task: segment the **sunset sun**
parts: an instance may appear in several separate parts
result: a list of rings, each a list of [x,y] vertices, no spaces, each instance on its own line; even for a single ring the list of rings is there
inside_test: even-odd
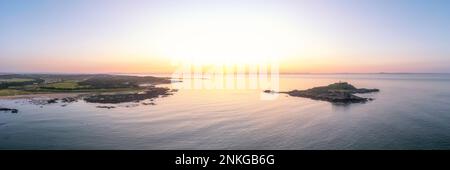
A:
[[[168,19],[172,22],[164,22],[157,25],[157,39],[159,40],[158,49],[162,56],[169,57],[177,61],[201,64],[245,64],[263,62],[270,58],[274,58],[278,59],[295,53],[301,46],[302,42],[297,29],[294,25],[274,15],[257,15],[246,13],[225,14],[225,13],[216,12],[214,13],[196,13],[192,15],[185,16]]]

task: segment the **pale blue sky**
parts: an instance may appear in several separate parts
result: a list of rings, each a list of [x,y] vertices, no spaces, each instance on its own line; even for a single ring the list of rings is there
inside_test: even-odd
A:
[[[230,0],[218,1],[185,1],[175,0],[171,1],[117,0],[0,0],[0,72],[77,72],[79,67],[94,72],[120,72],[135,71],[152,72],[152,63],[147,70],[140,66],[136,66],[137,69],[128,69],[117,63],[127,63],[132,68],[134,62],[128,61],[130,55],[139,56],[133,59],[148,56],[165,64],[164,57],[155,53],[152,44],[159,44],[159,39],[154,37],[156,28],[166,21],[185,17],[193,13],[204,15],[211,13],[246,15],[264,15],[268,13],[276,19],[301,27],[304,35],[308,34],[303,43],[325,44],[320,48],[294,56],[292,62],[303,62],[304,68],[288,71],[309,72],[450,72],[450,0],[361,0],[261,1]],[[103,63],[92,58],[107,59],[109,56],[118,62]],[[309,34],[304,30],[311,30],[315,33]],[[314,66],[308,67],[307,62],[311,62]],[[358,64],[348,64],[348,62],[357,62]],[[87,67],[84,62],[91,62]],[[108,64],[113,65],[109,69]]]

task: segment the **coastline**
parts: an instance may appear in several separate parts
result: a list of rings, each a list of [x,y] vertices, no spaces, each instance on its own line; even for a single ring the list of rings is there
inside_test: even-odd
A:
[[[4,96],[0,96],[0,100],[7,100],[22,99],[26,99],[43,98],[58,98],[71,97],[75,97],[81,95],[90,94],[86,92],[84,93],[44,93],[26,94],[22,95]]]

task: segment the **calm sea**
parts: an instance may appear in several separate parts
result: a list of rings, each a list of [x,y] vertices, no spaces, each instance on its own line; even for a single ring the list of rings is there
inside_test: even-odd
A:
[[[61,103],[42,106],[31,104],[24,99],[0,100],[0,107],[18,108],[20,113],[0,112],[0,149],[450,149],[450,74],[304,74],[300,75],[282,75],[280,79],[281,90],[304,89],[324,85],[340,81],[346,81],[358,87],[379,88],[381,92],[363,95],[376,99],[365,104],[335,105],[328,102],[281,95],[275,100],[260,100],[260,90],[180,90],[175,95],[155,100],[156,105],[121,104],[115,109],[97,108],[98,104],[86,103],[81,101],[62,107]]]

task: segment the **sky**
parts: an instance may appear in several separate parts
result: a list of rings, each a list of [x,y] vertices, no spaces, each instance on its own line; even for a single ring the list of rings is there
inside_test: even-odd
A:
[[[175,69],[174,60],[183,62],[194,61],[201,64],[239,64],[258,63],[274,57],[279,60],[281,73],[343,73],[409,72],[450,73],[450,1],[444,0],[280,0],[170,0],[27,0],[0,0],[0,72],[41,72],[64,73],[169,73]]]

